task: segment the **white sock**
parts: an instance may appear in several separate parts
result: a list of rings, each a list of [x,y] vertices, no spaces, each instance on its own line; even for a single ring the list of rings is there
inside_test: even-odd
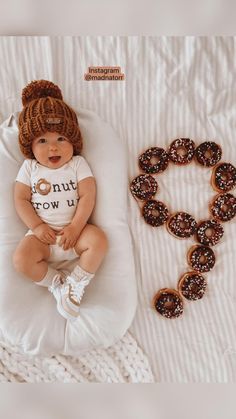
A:
[[[84,270],[78,265],[74,268],[74,269],[69,276],[76,280],[78,282],[85,278],[85,277],[90,280],[94,277],[94,273],[90,273]]]
[[[36,282],[34,283],[40,286],[47,287],[49,287],[52,283],[52,281],[55,276],[58,275],[59,272],[55,269],[52,268],[48,266],[48,270],[45,276],[41,281]]]

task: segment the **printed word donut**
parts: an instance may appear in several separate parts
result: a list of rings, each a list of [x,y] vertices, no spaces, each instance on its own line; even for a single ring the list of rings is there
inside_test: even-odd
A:
[[[170,145],[168,153],[170,159],[174,164],[185,165],[191,162],[194,156],[195,146],[195,144],[191,139],[187,138],[181,138],[173,141]]]
[[[151,173],[151,174],[163,172],[167,167],[168,166],[169,158],[168,154],[163,148],[155,147],[151,147],[141,154],[139,158],[139,167],[146,173]]]
[[[206,246],[213,246],[217,244],[223,236],[224,232],[223,228],[221,224],[215,220],[206,220],[201,222],[200,222],[197,227],[196,236],[199,243]]]
[[[188,272],[183,275],[179,280],[178,285],[178,290],[180,294],[184,297],[189,300],[198,300],[202,298],[205,293],[207,285],[207,283],[204,277],[200,274],[196,272]]]
[[[221,192],[227,192],[233,189],[236,185],[236,169],[232,164],[228,163],[219,163],[213,170],[211,182],[212,186],[216,191]]]
[[[229,221],[235,217],[236,213],[236,198],[231,194],[227,193],[225,194],[218,194],[213,200],[210,206],[210,211],[213,217],[217,220],[223,222]]]
[[[164,289],[160,289],[154,297],[153,301],[153,305],[156,311],[163,316],[170,319],[179,317],[183,312],[183,301],[180,295],[177,291],[173,289],[163,288]]]
[[[199,245],[195,245],[190,248],[190,249],[187,255],[188,262],[192,269],[198,272],[205,273],[203,272],[208,272],[214,267],[215,263],[215,255],[212,249],[206,246]]]
[[[154,227],[157,227],[163,225],[168,218],[169,216],[169,212],[166,206],[163,202],[154,200],[148,200],[143,207],[142,212],[145,221],[149,224]]]
[[[140,175],[135,178],[132,182],[130,188],[130,189],[133,195],[137,198],[141,200],[147,200],[153,197],[157,191],[158,185],[156,181],[151,175],[145,174],[144,175]]]
[[[195,232],[197,227],[197,224],[194,218],[189,214],[185,212],[177,212],[168,219],[167,224],[167,228],[170,233],[171,234],[178,238],[182,239],[191,237]]]
[[[43,178],[39,179],[39,180],[35,186],[35,188],[38,193],[42,195],[46,195],[50,192],[51,188],[51,184],[47,181],[44,179]]]
[[[222,151],[221,147],[214,142],[208,141],[202,143],[196,148],[195,153],[195,157],[198,163],[202,165],[202,166],[211,167],[215,166],[219,161],[220,160],[222,155]]]

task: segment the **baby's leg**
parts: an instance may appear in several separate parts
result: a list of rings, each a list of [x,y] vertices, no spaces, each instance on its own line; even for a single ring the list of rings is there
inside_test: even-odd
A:
[[[108,242],[105,233],[100,229],[96,226],[89,224],[87,224],[84,228],[75,246],[75,251],[80,257],[79,262],[79,266],[84,270],[91,273],[95,273],[100,265],[107,251],[108,247]]]
[[[48,270],[48,266],[47,259],[49,258],[50,252],[49,245],[42,243],[39,239],[32,235],[23,238],[23,239],[19,244],[14,254],[13,259],[13,263],[16,270],[32,280],[36,282],[41,281],[45,276]]]

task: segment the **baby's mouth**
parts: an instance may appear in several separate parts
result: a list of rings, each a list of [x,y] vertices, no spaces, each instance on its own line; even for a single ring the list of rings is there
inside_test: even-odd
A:
[[[54,163],[58,163],[61,157],[62,156],[51,156],[53,157],[49,157],[50,162]]]

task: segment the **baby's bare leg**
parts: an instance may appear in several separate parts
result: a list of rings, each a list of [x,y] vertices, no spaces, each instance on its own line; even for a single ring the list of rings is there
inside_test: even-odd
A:
[[[16,270],[29,278],[34,281],[41,281],[45,276],[48,270],[48,266],[47,259],[49,258],[50,252],[49,245],[42,243],[39,239],[32,235],[31,235],[23,238],[23,239],[19,244],[13,256],[13,263]]]
[[[102,230],[95,226],[88,223],[83,230],[75,246],[75,251],[80,257],[79,262],[79,266],[84,270],[90,273],[95,273],[100,265],[107,251],[108,247],[108,242],[105,234]]]

